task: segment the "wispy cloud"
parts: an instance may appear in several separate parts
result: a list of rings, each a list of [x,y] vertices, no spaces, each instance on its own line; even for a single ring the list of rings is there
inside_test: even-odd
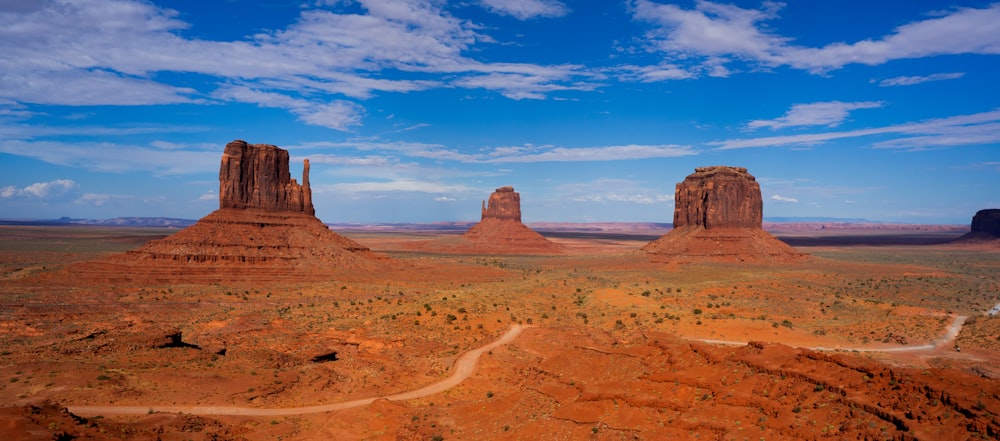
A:
[[[799,201],[797,198],[780,196],[781,195],[775,194],[768,198],[772,201],[780,203],[798,203]]]
[[[142,145],[119,144],[91,142],[23,141],[7,141],[0,144],[0,152],[35,159],[57,165],[82,168],[90,171],[107,172],[147,172],[157,175],[174,175],[205,172],[217,172],[219,153],[203,150],[165,150]]]
[[[520,20],[525,20],[538,17],[559,17],[569,13],[569,8],[564,4],[557,0],[480,0],[480,3],[489,10],[497,13],[514,17]]]
[[[952,73],[940,73],[923,76],[903,76],[890,78],[879,81],[878,85],[884,87],[899,86],[907,86],[930,82],[957,79],[963,77],[965,74],[961,72],[954,72]]]
[[[361,151],[384,151],[410,157],[454,161],[465,163],[517,163],[540,162],[574,162],[632,160],[656,158],[677,157],[696,155],[700,152],[691,146],[669,144],[657,145],[641,145],[637,144],[614,146],[580,147],[566,147],[546,145],[540,146],[529,144],[518,146],[506,146],[483,148],[477,151],[469,152],[458,151],[441,144],[404,142],[357,141],[333,143],[328,142],[304,144],[293,148],[313,149],[318,148],[330,148],[351,149]],[[338,159],[334,156],[312,155],[320,162],[332,162],[351,161],[348,159]]]
[[[622,145],[620,146],[586,147],[567,148],[562,147],[543,148],[536,152],[515,151],[509,154],[501,150],[495,152],[487,158],[481,159],[482,162],[497,163],[526,162],[565,162],[590,161],[630,160],[656,158],[689,156],[699,153],[690,146],[672,145]]]
[[[218,99],[239,101],[288,110],[309,124],[343,130],[359,124],[363,112],[359,105],[342,98],[367,99],[375,92],[402,93],[438,87],[461,87],[494,90],[514,99],[540,99],[555,91],[594,89],[588,80],[593,74],[578,66],[546,66],[527,63],[485,63],[463,55],[477,44],[491,44],[492,40],[478,24],[449,15],[442,2],[418,0],[359,0],[360,10],[353,13],[341,12],[341,1],[321,1],[303,9],[295,21],[286,27],[230,41],[219,41],[185,37],[184,32],[189,26],[176,12],[139,0],[63,0],[34,3],[32,8],[12,8],[0,17],[0,101],[58,105],[136,105],[193,103],[210,103]],[[502,2],[483,0],[489,9],[522,18],[568,14],[566,6],[555,0],[523,0]],[[194,73],[211,79],[200,83],[172,84],[162,72]],[[401,72],[407,73],[408,79],[389,79]]]
[[[787,66],[815,73],[824,73],[852,64],[878,65],[894,60],[958,54],[1000,54],[1000,3],[983,8],[959,8],[946,11],[939,16],[902,25],[883,37],[867,39],[851,43],[834,43],[819,47],[808,47],[793,44],[792,38],[772,32],[765,23],[778,17],[782,4],[766,0],[760,9],[747,9],[732,5],[702,0],[696,1],[692,10],[676,5],[659,3],[649,0],[634,0],[630,6],[635,20],[652,23],[654,27],[645,35],[651,49],[664,53],[667,59],[694,65],[699,60],[716,64],[738,60],[766,67]]]
[[[0,188],[0,198],[6,199],[18,197],[25,197],[43,199],[62,196],[75,190],[79,187],[75,181],[68,179],[58,179],[51,181],[34,183],[22,188],[18,188],[13,186],[7,186]]]
[[[642,182],[623,179],[602,178],[590,182],[563,184],[556,187],[556,194],[560,199],[569,200],[577,202],[596,203],[602,204],[612,202],[645,205],[660,203],[671,203],[674,199],[674,195],[660,192],[646,187]]]
[[[895,139],[873,143],[873,148],[887,148],[905,150],[916,150],[966,145],[979,145],[1000,142],[1000,109],[986,112],[934,119],[875,128],[790,135],[726,140],[707,143],[721,150],[820,144],[833,140],[881,135],[897,135]]]
[[[795,104],[784,116],[771,120],[756,120],[748,123],[747,127],[751,129],[766,127],[773,129],[779,129],[789,127],[822,125],[834,128],[846,119],[850,111],[861,109],[877,108],[883,106],[882,102],[875,101],[859,102],[848,102],[832,101],[806,104]]]

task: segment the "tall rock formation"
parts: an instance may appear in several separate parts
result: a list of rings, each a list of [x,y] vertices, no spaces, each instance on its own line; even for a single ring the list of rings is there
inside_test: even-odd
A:
[[[521,223],[520,197],[519,193],[515,192],[512,186],[505,186],[497,188],[495,192],[491,194],[487,206],[487,201],[483,201],[481,221],[490,218],[494,219],[509,220]]]
[[[315,216],[309,183],[309,162],[305,161],[301,185],[290,177],[288,152],[273,145],[251,144],[238,140],[226,145],[220,168],[220,208],[201,219],[195,224],[161,240],[152,241],[137,250],[86,264],[81,273],[94,277],[117,281],[155,282],[186,281],[280,280],[325,279],[335,272],[373,270],[381,269],[389,260],[376,255],[367,248],[332,231]]]
[[[290,177],[288,152],[273,145],[263,144],[249,144],[241,140],[236,140],[227,144],[222,157],[219,177],[220,183],[220,208],[234,208],[238,209],[253,208],[268,211],[302,212],[311,215],[315,213],[311,198],[311,191],[308,180],[309,168],[308,159],[304,164],[302,186]]]
[[[674,227],[672,231],[642,248],[648,254],[678,261],[790,261],[803,259],[806,255],[797,251],[762,229],[763,204],[759,185],[744,167],[711,166],[696,168],[695,172],[676,185],[675,196]]]
[[[557,254],[563,251],[562,245],[550,241],[537,232],[524,225],[521,221],[520,195],[510,185],[496,189],[482,205],[481,221],[474,225],[460,236],[456,237],[411,244],[409,248],[422,251],[467,254]]]
[[[677,184],[675,193],[674,228],[692,225],[707,228],[762,228],[762,200],[760,188],[754,177],[743,167],[712,166],[698,168],[682,182]]]
[[[1000,246],[1000,209],[984,209],[977,212],[973,217],[970,228],[970,232],[957,239],[956,242],[965,243],[992,243]]]
[[[974,216],[971,225],[971,233],[977,233],[988,234],[994,237],[1000,237],[1000,209],[985,209],[977,212]]]

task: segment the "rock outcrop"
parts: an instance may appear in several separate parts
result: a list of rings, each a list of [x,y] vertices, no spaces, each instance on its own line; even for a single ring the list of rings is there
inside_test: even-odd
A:
[[[499,187],[492,193],[487,201],[483,201],[480,221],[458,237],[413,243],[408,247],[414,250],[429,252],[468,254],[557,254],[563,252],[563,246],[547,239],[521,222],[520,194],[514,191],[512,186]]]
[[[971,232],[991,235],[994,237],[1000,237],[1000,209],[985,209],[977,212],[974,216],[971,225]]]
[[[269,211],[301,212],[311,215],[315,213],[312,201],[309,183],[309,162],[305,159],[303,174],[303,184],[299,185],[295,180],[290,177],[288,152],[273,145],[263,144],[249,144],[240,139],[227,144],[222,157],[219,177],[220,183],[220,208],[257,209]]]
[[[677,261],[791,261],[804,259],[807,255],[797,251],[762,229],[763,206],[759,183],[742,167],[713,166],[698,168],[682,182],[676,185],[674,219],[674,230],[641,248],[648,254]]]
[[[970,232],[955,240],[956,242],[963,243],[994,243],[1000,246],[1000,209],[984,209],[977,212],[974,216],[971,223]]]
[[[488,201],[483,201],[481,220],[491,219],[510,220],[521,223],[520,194],[515,192],[512,186],[498,187],[495,192],[491,194]]]
[[[92,278],[146,283],[182,280],[188,282],[325,279],[335,272],[375,270],[383,267],[389,260],[374,254],[367,248],[332,231],[315,216],[309,183],[309,162],[305,160],[302,185],[290,177],[287,151],[272,145],[250,144],[238,140],[227,144],[220,166],[220,207],[191,226],[163,239],[151,241],[139,249],[85,264],[77,271]]]
[[[675,193],[674,228],[689,226],[700,226],[708,229],[717,228],[762,228],[762,200],[760,186],[744,167],[711,166],[698,168],[682,182],[677,184]]]

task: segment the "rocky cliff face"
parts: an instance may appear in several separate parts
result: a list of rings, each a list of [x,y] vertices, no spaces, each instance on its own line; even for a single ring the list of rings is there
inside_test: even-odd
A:
[[[695,172],[676,185],[674,220],[674,228],[689,226],[700,226],[707,229],[720,228],[762,228],[762,200],[760,188],[754,177],[748,173],[746,168],[722,166],[697,167]]]
[[[77,272],[92,279],[116,282],[154,283],[191,282],[302,280],[325,279],[337,271],[355,274],[365,271],[384,271],[390,262],[361,245],[332,231],[315,216],[309,184],[309,162],[305,160],[302,186],[289,176],[287,151],[271,145],[234,141],[226,145],[222,158],[220,172],[220,208],[188,227],[166,238],[149,242],[139,249],[84,264]]]
[[[307,159],[304,165],[302,186],[289,176],[289,153],[285,150],[269,144],[249,144],[239,139],[227,144],[222,157],[219,177],[220,183],[220,208],[231,208],[244,209],[251,208],[269,211],[296,212],[313,215],[315,211],[312,202],[309,181],[309,164]]]
[[[482,215],[481,220],[490,219],[506,219],[521,222],[520,196],[510,185],[496,189],[490,196],[488,202],[483,200]]]
[[[674,220],[674,230],[644,246],[642,250],[651,255],[671,261],[687,262],[702,261],[753,262],[786,262],[800,260],[807,257],[763,230],[762,225],[762,199],[759,185],[744,167],[712,166],[698,168],[682,182],[676,185]]]
[[[1000,237],[1000,209],[985,209],[977,212],[974,216],[971,225],[971,233],[977,233],[988,234],[996,237]]]

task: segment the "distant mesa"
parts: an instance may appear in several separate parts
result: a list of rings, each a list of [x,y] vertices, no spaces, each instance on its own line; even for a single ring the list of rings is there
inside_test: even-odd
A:
[[[754,177],[744,167],[717,166],[697,167],[695,172],[676,185],[675,196],[674,229],[660,238],[645,245],[642,250],[651,255],[682,261],[791,261],[804,259],[808,254],[799,252],[762,229],[763,206],[760,188]]]
[[[504,186],[496,189],[490,196],[488,201],[483,201],[481,221],[465,232],[461,237],[473,244],[478,251],[500,254],[538,254],[557,253],[562,250],[562,246],[547,239],[537,232],[524,225],[521,220],[520,194],[514,191],[512,186]]]
[[[971,231],[957,239],[956,242],[963,243],[995,243],[1000,245],[1000,209],[984,209],[977,212],[973,217],[971,224]]]
[[[496,189],[487,200],[482,202],[481,220],[458,237],[411,244],[412,248],[424,251],[466,254],[503,254],[507,255],[524,254],[557,254],[563,252],[563,246],[547,239],[537,232],[524,225],[521,220],[520,195],[510,186],[505,186]]]
[[[306,279],[328,278],[331,272],[375,269],[389,260],[377,255],[365,247],[332,231],[315,216],[309,180],[309,162],[305,161],[301,185],[289,175],[289,152],[274,145],[252,144],[237,140],[228,143],[222,156],[220,171],[220,208],[199,220],[195,224],[161,240],[151,241],[139,249],[86,264],[85,272],[99,278],[140,281],[183,279],[229,280]]]

